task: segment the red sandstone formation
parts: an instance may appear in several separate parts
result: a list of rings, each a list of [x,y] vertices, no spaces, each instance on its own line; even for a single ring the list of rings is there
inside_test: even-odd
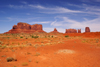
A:
[[[81,33],[81,29],[78,29],[78,33]]]
[[[86,27],[85,30],[85,32],[90,32],[90,28],[88,27]]]
[[[49,33],[59,33],[56,28],[53,29],[55,30]]]
[[[18,24],[13,26],[13,28],[9,31],[5,33],[29,33],[40,32],[44,32],[42,29],[42,25],[40,24],[28,25],[30,24],[19,22]]]
[[[66,29],[66,32],[64,33],[77,33],[77,30],[75,29]]]

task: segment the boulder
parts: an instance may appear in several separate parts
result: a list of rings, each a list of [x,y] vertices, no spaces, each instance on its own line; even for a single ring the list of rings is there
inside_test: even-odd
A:
[[[85,30],[85,32],[90,32],[90,28],[88,27],[86,27]]]

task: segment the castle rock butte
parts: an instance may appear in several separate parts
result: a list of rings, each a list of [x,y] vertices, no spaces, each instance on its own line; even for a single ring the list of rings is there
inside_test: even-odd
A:
[[[29,33],[40,32],[46,32],[44,31],[43,31],[42,26],[41,24],[37,24],[31,25],[26,23],[20,22],[16,25],[14,25],[12,29],[5,33]]]

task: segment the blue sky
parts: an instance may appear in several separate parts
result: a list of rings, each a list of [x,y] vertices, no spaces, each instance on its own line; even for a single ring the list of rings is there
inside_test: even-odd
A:
[[[13,28],[12,27],[13,25],[17,25],[18,22],[25,22],[32,25],[33,24],[42,24],[43,26],[43,30],[47,32],[53,31],[54,28],[58,28],[56,29],[60,32],[65,32],[65,29],[73,28],[76,29],[81,29],[83,33],[85,31],[85,27],[89,26],[92,32],[100,31],[100,0],[0,0],[0,33],[3,33],[8,31]]]

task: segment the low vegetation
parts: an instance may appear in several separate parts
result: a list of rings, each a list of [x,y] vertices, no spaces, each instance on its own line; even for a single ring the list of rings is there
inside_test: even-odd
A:
[[[9,57],[5,60],[7,60],[7,62],[17,61],[18,60],[11,57]]]
[[[65,38],[66,36],[66,38],[70,36],[66,35]]]
[[[28,64],[29,63],[26,62],[22,63],[22,66],[28,66]]]

